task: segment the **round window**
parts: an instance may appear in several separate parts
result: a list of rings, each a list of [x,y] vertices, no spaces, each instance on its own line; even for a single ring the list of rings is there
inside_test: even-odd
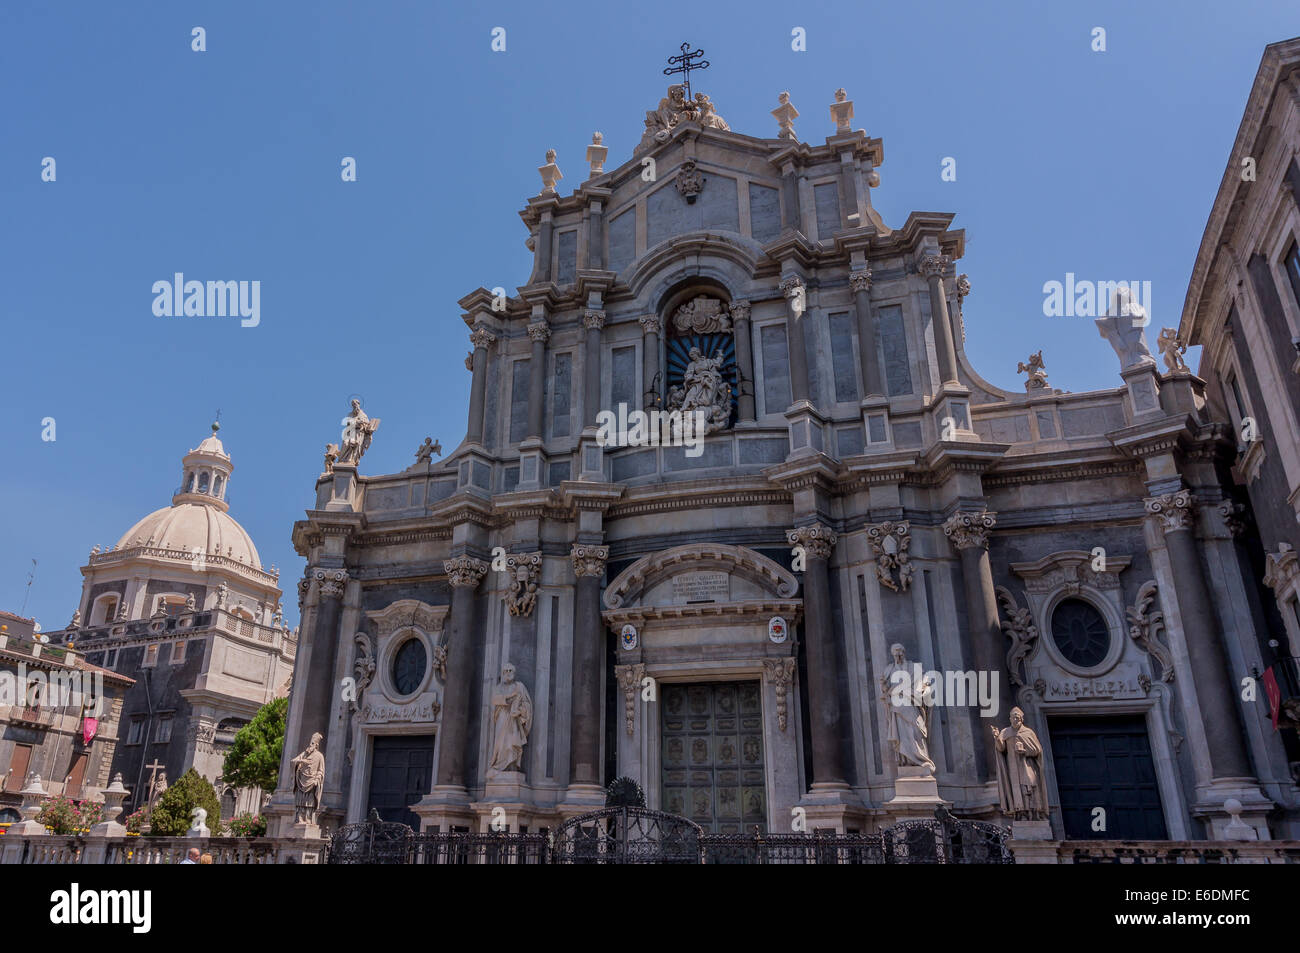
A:
[[[420,686],[424,678],[427,666],[427,654],[421,639],[411,638],[400,646],[395,654],[392,669],[392,674],[394,686],[398,693],[405,696],[413,694]]]
[[[1100,664],[1108,654],[1111,642],[1109,629],[1101,614],[1094,606],[1080,599],[1067,599],[1059,603],[1053,612],[1051,621],[1053,638],[1057,647],[1066,660],[1081,668],[1091,668]]]

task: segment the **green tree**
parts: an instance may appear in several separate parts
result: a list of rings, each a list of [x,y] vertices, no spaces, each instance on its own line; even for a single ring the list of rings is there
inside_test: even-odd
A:
[[[224,761],[222,778],[227,785],[243,788],[259,787],[265,792],[272,792],[277,788],[278,774],[283,748],[288,702],[287,697],[275,699],[263,706],[249,723],[239,730]]]
[[[221,829],[220,806],[215,790],[210,782],[200,776],[194,769],[190,768],[164,792],[152,812],[152,836],[182,836],[191,828],[193,808],[202,807],[207,811],[206,825],[215,834]]]

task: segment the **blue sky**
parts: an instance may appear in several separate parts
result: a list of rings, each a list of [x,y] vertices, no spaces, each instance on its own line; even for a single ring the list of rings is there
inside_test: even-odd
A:
[[[232,459],[231,511],[256,540],[264,563],[282,567],[287,617],[297,621],[293,584],[303,567],[288,541],[353,393],[383,422],[361,469],[373,474],[403,469],[426,434],[453,448],[463,435],[470,380],[461,362],[469,345],[455,300],[478,286],[516,288],[530,271],[518,210],[541,188],[536,169],[555,147],[568,192],[585,178],[584,148],[599,128],[614,167],[627,159],[666,83],[660,69],[684,39],[704,48],[712,68],[692,78],[737,132],[774,137],[777,93],[789,89],[801,139],[819,143],[833,128],[826,108],[841,85],[855,102],[855,126],[884,139],[885,159],[873,201],[889,224],[900,225],[911,210],[952,211],[967,234],[967,351],[990,382],[1019,390],[1016,363],[1041,346],[1052,385],[1075,391],[1118,385],[1116,358],[1087,318],[1044,318],[1042,284],[1073,271],[1079,278],[1152,281],[1153,325],[1176,324],[1193,259],[1264,45],[1300,33],[1295,2],[1241,3],[698,3],[680,6],[606,3],[80,3],[7,0],[0,8],[0,381],[5,409],[0,416],[0,609],[20,609],[32,558],[39,561],[26,610],[50,630],[67,623],[81,590],[79,568],[93,544],[110,545],[143,515],[170,502],[183,454],[202,439],[218,406]],[[179,271],[192,278],[261,281],[261,321],[155,317],[151,285]],[[342,157],[357,158],[358,182],[340,181]],[[957,158],[957,182],[940,181],[943,157]],[[506,28],[506,52],[490,51],[492,28]],[[1091,30],[1107,29],[1107,52],[1091,51]],[[41,182],[43,157],[56,158],[57,181]],[[191,51],[193,27],[206,29],[207,52]],[[42,442],[42,418],[55,417],[57,440]],[[807,52],[791,50],[793,28],[806,30]]]

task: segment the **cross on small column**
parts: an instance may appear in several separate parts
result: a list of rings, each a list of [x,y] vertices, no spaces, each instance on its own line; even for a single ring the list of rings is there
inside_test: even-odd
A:
[[[143,767],[150,769],[150,779],[148,789],[151,798],[156,783],[156,776],[158,771],[164,769],[166,765],[160,764],[156,757],[152,764],[147,764]]]
[[[689,43],[683,43],[680,47],[681,55],[668,58],[669,67],[663,70],[664,75],[683,74],[686,99],[691,101],[692,95],[689,76],[691,69],[707,69],[710,65],[708,61],[692,62],[698,57],[702,57],[704,52],[701,48],[691,52]]]

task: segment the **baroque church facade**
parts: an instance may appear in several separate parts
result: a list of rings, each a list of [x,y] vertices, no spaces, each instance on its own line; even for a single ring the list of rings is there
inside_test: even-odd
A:
[[[378,814],[423,829],[545,829],[604,804],[604,786],[620,776],[638,781],[650,807],[687,816],[711,831],[869,830],[945,806],[960,816],[1025,824],[1017,837],[1215,838],[1244,823],[1261,839],[1295,836],[1299,796],[1265,704],[1241,697],[1240,680],[1260,670],[1265,631],[1225,462],[1235,449],[1194,375],[1162,371],[1147,349],[1140,309],[1120,297],[1098,326],[1117,354],[1115,388],[1078,394],[1054,389],[1033,358],[1024,393],[988,384],[966,358],[964,235],[949,214],[918,212],[888,225],[871,203],[884,161],[883,141],[853,127],[853,103],[839,90],[823,137],[799,138],[795,106],[781,94],[771,138],[732,131],[706,95],[676,85],[646,117],[645,137],[612,169],[599,133],[587,151],[588,175],[566,196],[554,152],[540,170],[543,188],[521,212],[534,269],[513,297],[476,290],[459,301],[472,346],[466,438],[441,461],[423,447],[405,472],[362,476],[357,467],[379,424],[355,403],[341,445],[330,445],[312,506],[292,535],[309,568],[299,586],[303,615],[279,790],[268,809],[281,833],[313,834]],[[936,690],[897,692],[919,665]],[[670,414],[665,428],[631,423],[637,410]],[[610,415],[630,423],[611,440]]]
[[[252,538],[229,513],[228,488],[234,465],[212,424],[212,432],[182,459],[180,481],[169,505],[144,516],[111,547],[94,546],[84,567],[81,600],[68,627],[48,633],[51,643],[72,648],[89,663],[134,680],[115,710],[118,742],[100,777],[104,786],[110,774],[120,774],[129,793],[124,805],[128,814],[146,804],[191,767],[215,785],[224,817],[258,812],[267,793],[255,788],[233,788],[221,780],[225,757],[238,731],[269,701],[288,694],[297,637],[282,620],[277,568],[264,569]]]

